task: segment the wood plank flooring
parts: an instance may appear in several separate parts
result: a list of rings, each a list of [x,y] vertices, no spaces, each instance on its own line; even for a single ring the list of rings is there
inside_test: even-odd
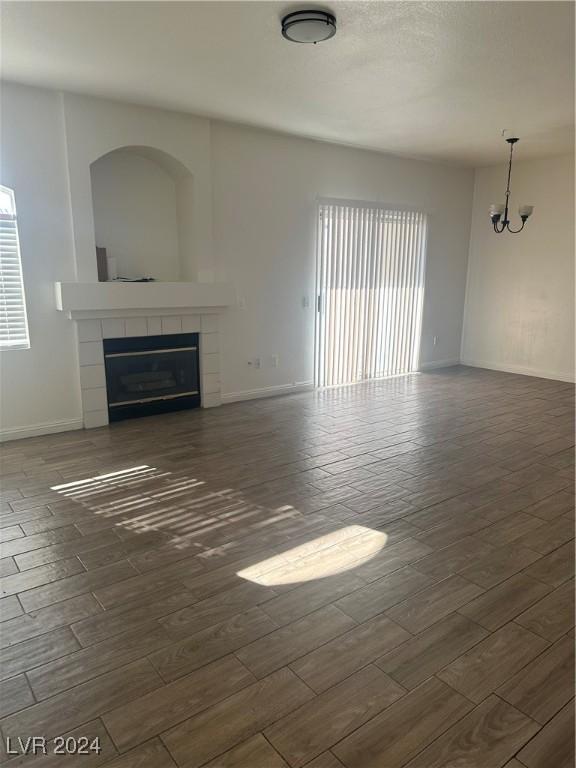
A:
[[[136,420],[105,428],[22,440],[2,445],[0,524],[0,764],[137,768],[574,768],[574,392],[571,384],[461,367],[355,386]],[[102,750],[84,757],[53,754],[53,738],[61,736],[100,738]],[[40,758],[8,754],[6,739],[46,736],[50,754]]]

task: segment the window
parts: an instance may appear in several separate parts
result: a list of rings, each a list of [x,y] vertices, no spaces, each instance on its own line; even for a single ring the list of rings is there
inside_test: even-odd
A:
[[[0,185],[0,349],[25,349],[30,347],[29,339],[18,232],[14,192],[6,187]]]
[[[417,211],[399,210],[368,203],[326,201],[319,205],[317,269],[318,305],[315,352],[316,362],[316,385],[329,386],[412,372],[418,368],[424,282],[424,267],[426,243],[426,214]]]

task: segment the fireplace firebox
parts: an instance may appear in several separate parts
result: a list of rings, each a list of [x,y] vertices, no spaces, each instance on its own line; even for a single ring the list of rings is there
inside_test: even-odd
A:
[[[104,352],[109,418],[112,421],[196,407],[201,404],[199,366],[198,333],[157,336],[104,339]]]

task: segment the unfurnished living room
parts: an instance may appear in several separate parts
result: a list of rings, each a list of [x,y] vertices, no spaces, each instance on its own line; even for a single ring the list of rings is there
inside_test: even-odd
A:
[[[34,2],[1,2],[0,184],[0,766],[20,768],[574,768],[574,2],[451,1],[217,2]]]

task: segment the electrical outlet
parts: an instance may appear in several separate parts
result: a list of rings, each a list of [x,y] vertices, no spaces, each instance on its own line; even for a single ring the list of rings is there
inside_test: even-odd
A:
[[[310,301],[308,296],[307,295],[302,297],[302,307],[305,308],[305,309],[310,307]]]
[[[435,335],[433,338],[433,345],[436,346],[437,346],[439,340],[439,336]]]
[[[272,368],[278,368],[279,366],[279,355],[275,354],[271,356],[271,364]]]
[[[256,369],[261,369],[262,367],[262,358],[258,357],[257,356],[254,360],[254,362],[253,367]]]

